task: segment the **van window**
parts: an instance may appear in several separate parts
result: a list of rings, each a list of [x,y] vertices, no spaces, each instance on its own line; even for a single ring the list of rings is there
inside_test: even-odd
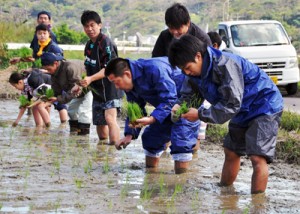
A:
[[[232,38],[233,43],[236,47],[251,46],[256,46],[279,45],[285,45],[289,44],[289,41],[285,32],[280,24],[272,23],[258,23],[254,24],[245,24],[233,25],[230,27]]]

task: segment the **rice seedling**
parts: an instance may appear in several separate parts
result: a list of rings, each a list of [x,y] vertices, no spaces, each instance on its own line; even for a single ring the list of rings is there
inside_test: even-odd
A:
[[[90,85],[86,87],[82,87],[82,93],[86,94],[87,93],[90,91],[91,91],[96,94],[99,95],[99,93]],[[82,80],[85,79],[86,75],[87,76],[86,72],[83,72],[81,76]]]
[[[33,63],[33,67],[38,68],[42,68],[41,58],[37,58],[39,59],[35,59],[35,61]]]
[[[248,214],[250,211],[249,207],[248,207],[243,210],[243,214]]]
[[[136,120],[142,118],[144,115],[142,110],[140,106],[135,102],[128,102],[127,105],[127,115],[129,119],[129,122],[134,125],[136,124]]]
[[[180,118],[182,114],[184,114],[188,112],[188,108],[187,103],[185,100],[180,106],[180,108],[176,111],[175,116],[178,118]]]
[[[59,208],[61,207],[61,203],[62,199],[61,198],[57,198],[56,200],[52,202],[48,202],[48,206],[55,210],[55,213],[57,213]]]
[[[20,105],[19,108],[25,108],[31,104],[31,101],[29,100],[28,99],[25,95],[20,95],[18,100],[19,100]]]
[[[149,183],[148,181],[149,179],[147,174],[146,177],[144,179],[143,187],[140,194],[140,199],[141,197],[142,201],[145,201],[150,199],[152,195],[154,190],[149,187]]]
[[[25,47],[21,47],[19,50],[19,55],[21,58],[25,58],[32,57],[32,49]]]
[[[92,168],[92,162],[89,158],[88,161],[84,167],[84,173],[86,174],[91,172]]]
[[[199,191],[197,190],[193,192],[192,199],[192,208],[193,210],[197,210],[200,206],[200,200]]]
[[[175,117],[180,118],[181,115],[187,113],[190,107],[191,108],[197,108],[197,110],[200,106],[202,102],[202,100],[197,94],[193,94],[189,102],[183,101],[183,102],[180,106],[180,108],[176,111],[175,116]]]
[[[108,154],[106,153],[105,161],[104,164],[103,169],[103,173],[106,174],[109,172],[110,168],[108,160]]]
[[[127,172],[126,177],[125,183],[122,187],[121,192],[121,198],[124,199],[127,195],[128,197],[129,187],[129,183],[130,177],[128,173]]]
[[[164,176],[161,172],[159,179],[159,184],[160,194],[162,197],[166,196],[167,192],[167,188],[164,180]]]
[[[79,178],[75,178],[74,181],[77,188],[80,189],[83,187],[83,180]]]
[[[84,211],[86,209],[86,205],[79,202],[78,202],[74,204],[74,207],[80,209],[82,211]]]

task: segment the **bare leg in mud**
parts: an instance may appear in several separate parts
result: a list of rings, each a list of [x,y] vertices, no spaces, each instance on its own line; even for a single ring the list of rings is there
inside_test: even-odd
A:
[[[263,193],[266,189],[268,180],[268,166],[265,158],[261,156],[257,156],[253,155],[250,158],[253,167],[253,171],[251,185],[251,194]],[[235,153],[226,148],[224,148],[225,156],[225,161],[223,167],[220,185],[223,186],[227,186],[232,185],[236,178],[238,174],[240,167],[240,157]]]
[[[232,185],[236,178],[238,174],[240,167],[240,156],[237,155],[237,154],[226,148],[224,148],[225,155],[225,159],[222,171],[222,173],[220,185],[223,186],[227,186]]]
[[[265,192],[267,185],[269,172],[268,174],[268,167],[267,162],[265,158],[261,156],[257,156],[253,155],[249,157],[252,163],[253,169],[252,179],[251,186],[251,194],[255,194]]]

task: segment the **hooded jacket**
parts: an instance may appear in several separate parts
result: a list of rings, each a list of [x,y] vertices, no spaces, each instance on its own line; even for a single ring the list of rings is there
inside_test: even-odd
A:
[[[196,87],[203,97],[212,104],[210,108],[206,109],[203,106],[198,109],[198,114],[201,121],[221,124],[231,119],[231,122],[242,126],[247,125],[249,121],[259,116],[273,114],[283,110],[283,99],[281,94],[277,87],[263,70],[256,65],[237,55],[224,52],[208,47],[206,53],[203,57],[203,62],[201,75],[196,77],[186,76],[181,92],[182,100],[189,99]]]

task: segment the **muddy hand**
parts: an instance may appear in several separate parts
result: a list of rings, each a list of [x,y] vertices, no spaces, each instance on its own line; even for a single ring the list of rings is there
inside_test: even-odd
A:
[[[125,149],[130,143],[132,139],[132,135],[126,135],[125,137],[121,139],[118,143],[115,144],[115,146],[117,150],[121,150],[122,148]]]
[[[76,85],[71,89],[71,93],[74,97],[78,97],[81,93],[82,91],[80,86]]]
[[[121,150],[126,148],[130,143],[131,142],[118,142],[120,143],[116,143],[115,146],[117,150]]]
[[[133,123],[129,123],[128,125],[129,127],[134,129],[138,128],[142,128],[144,126],[142,124],[135,122]]]

